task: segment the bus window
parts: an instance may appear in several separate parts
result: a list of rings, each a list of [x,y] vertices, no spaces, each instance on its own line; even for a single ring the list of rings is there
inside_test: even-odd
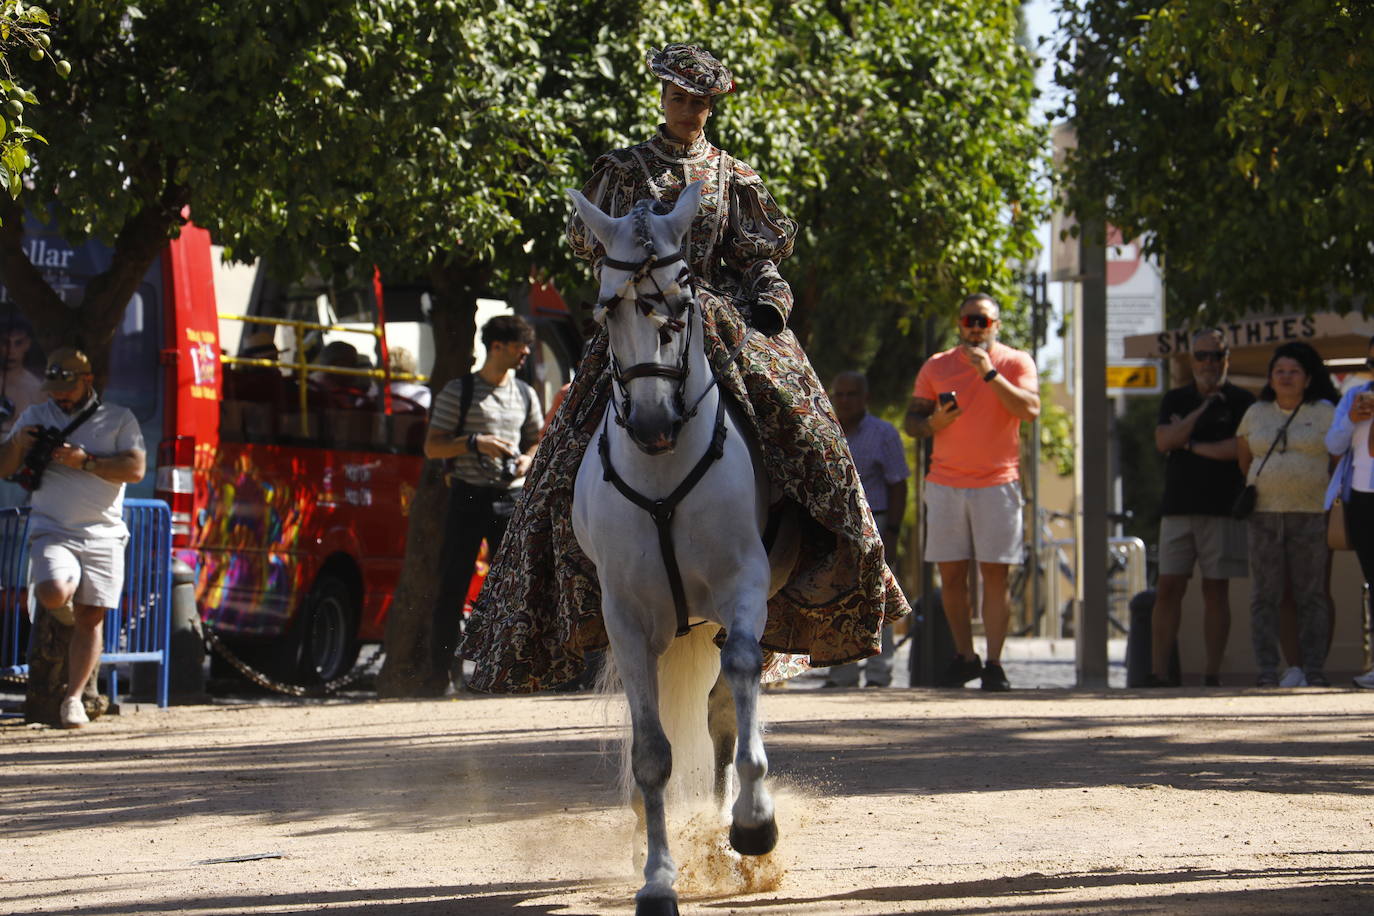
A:
[[[147,422],[157,413],[161,367],[159,353],[162,339],[160,315],[161,308],[156,289],[145,283],[140,285],[127,306],[112,343],[110,351],[109,377],[104,395],[109,401],[128,407],[140,421]]]

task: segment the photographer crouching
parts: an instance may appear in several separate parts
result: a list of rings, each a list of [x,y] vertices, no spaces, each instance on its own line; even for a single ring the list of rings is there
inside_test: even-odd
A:
[[[139,424],[129,409],[101,402],[94,388],[94,378],[88,357],[78,349],[62,348],[50,354],[41,388],[49,400],[26,408],[15,423],[13,432],[0,448],[0,477],[11,477],[32,493],[29,531],[32,586],[39,604],[58,622],[74,628],[68,650],[67,685],[58,711],[61,726],[76,729],[89,721],[80,695],[99,662],[105,611],[118,606],[124,577],[124,555],[128,532],[122,517],[125,484],[141,481],[146,469],[145,450]]]

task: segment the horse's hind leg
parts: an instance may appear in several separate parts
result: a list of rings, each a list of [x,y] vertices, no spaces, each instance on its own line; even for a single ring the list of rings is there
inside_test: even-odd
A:
[[[645,884],[636,895],[636,916],[678,916],[677,895],[672,887],[678,872],[668,849],[665,806],[665,790],[671,771],[671,748],[661,724],[658,707],[657,661],[643,642],[631,640],[628,647],[623,640],[613,644],[631,715],[632,732],[631,767],[642,802],[647,838],[647,856],[644,868]]]
[[[762,656],[757,635],[744,626],[731,630],[722,651],[722,671],[733,693],[738,733],[736,760],[736,774],[739,784],[739,794],[733,807],[729,842],[735,850],[745,855],[764,855],[776,846],[777,834],[772,800],[764,783],[768,767],[763,745],[758,710]]]
[[[735,711],[730,690],[723,673],[717,679],[710,692],[708,702],[708,725],[713,751],[713,784],[714,796],[718,809],[723,810],[729,800],[730,780],[729,768],[735,753],[737,734]]]

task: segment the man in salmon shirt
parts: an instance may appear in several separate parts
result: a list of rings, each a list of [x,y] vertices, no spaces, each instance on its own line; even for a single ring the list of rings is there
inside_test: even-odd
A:
[[[1037,370],[1029,354],[996,342],[1000,311],[997,302],[987,293],[973,293],[960,304],[958,322],[960,344],[927,360],[918,375],[903,428],[911,437],[934,437],[933,457],[925,488],[926,561],[938,564],[943,588],[943,604],[958,654],[939,680],[940,686],[960,687],[980,674],[982,690],[1005,691],[1011,688],[999,661],[1009,622],[1007,581],[1010,564],[1020,563],[1023,549],[1022,496],[1019,480],[1019,423],[1033,421],[1040,413]],[[968,564],[977,560],[985,588],[982,608],[987,646],[987,665],[983,665],[973,648]]]

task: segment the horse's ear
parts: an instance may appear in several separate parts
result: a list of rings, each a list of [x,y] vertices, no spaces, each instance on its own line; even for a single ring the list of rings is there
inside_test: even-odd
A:
[[[575,189],[568,189],[567,193],[572,200],[579,216],[603,246],[607,245],[614,232],[615,218],[607,215],[600,208],[585,197],[582,193]]]
[[[672,212],[664,217],[667,226],[672,234],[672,238],[679,243],[686,235],[698,211],[704,183],[698,180],[687,186],[680,194]]]

